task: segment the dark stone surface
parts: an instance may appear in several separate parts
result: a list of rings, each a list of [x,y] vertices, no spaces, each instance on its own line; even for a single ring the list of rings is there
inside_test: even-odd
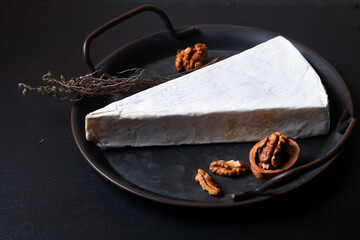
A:
[[[82,43],[87,34],[105,22],[145,2],[142,1],[89,1],[2,1],[0,5],[2,12],[0,19],[1,36],[0,41],[0,101],[0,239],[219,239],[235,237],[245,239],[358,239],[360,235],[359,218],[360,204],[359,144],[357,140],[360,134],[357,126],[341,156],[318,177],[295,191],[270,201],[245,207],[211,210],[173,207],[145,200],[117,188],[105,180],[86,163],[75,145],[70,127],[70,103],[43,96],[30,94],[24,97],[17,85],[18,81],[33,85],[41,85],[41,76],[50,69],[56,75],[63,74],[67,78],[84,74],[87,69],[82,57]],[[356,1],[337,1],[296,4],[283,1],[257,1],[253,3],[242,1],[211,1],[205,5],[200,1],[174,1],[151,1],[146,3],[155,3],[167,13],[175,27],[200,24],[230,24],[251,26],[269,30],[292,38],[310,47],[330,62],[343,77],[352,95],[357,118],[360,87],[359,77],[360,43],[360,7]],[[128,42],[148,34],[164,29],[161,20],[150,13],[145,13],[111,30],[94,41],[92,53],[96,62],[112,51]]]

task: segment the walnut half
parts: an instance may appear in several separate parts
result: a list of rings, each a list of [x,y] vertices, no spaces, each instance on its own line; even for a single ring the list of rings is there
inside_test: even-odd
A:
[[[183,49],[178,50],[176,57],[175,64],[176,67],[178,71],[187,70],[187,71],[191,69],[197,68],[203,66],[203,62],[207,57],[208,52],[207,50],[207,46],[202,43],[198,43],[193,46],[187,48],[183,50]]]
[[[278,132],[274,133],[269,137],[266,137],[262,146],[258,149],[258,153],[259,167],[261,167],[264,169],[276,169],[284,163],[288,158],[286,150],[287,145],[289,141],[285,136]]]
[[[210,171],[223,176],[238,176],[244,174],[249,170],[249,166],[243,162],[232,160],[228,161],[220,160],[219,161],[215,161],[211,163],[209,167]]]
[[[260,141],[253,146],[249,154],[249,158],[251,166],[251,170],[256,177],[261,180],[266,181],[275,176],[291,168],[295,164],[298,159],[300,153],[300,149],[297,143],[293,140],[284,136],[278,132],[277,132],[266,138],[264,140]]]
[[[198,169],[198,172],[195,178],[196,181],[200,183],[201,187],[211,195],[216,195],[220,193],[220,188],[217,187],[212,181],[210,177],[206,172],[201,169]]]

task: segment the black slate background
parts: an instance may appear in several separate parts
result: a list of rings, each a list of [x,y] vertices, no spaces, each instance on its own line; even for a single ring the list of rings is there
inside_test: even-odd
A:
[[[360,194],[359,129],[357,125],[342,154],[328,169],[315,179],[295,191],[267,202],[244,207],[224,209],[204,209],[182,208],[164,205],[139,198],[113,186],[96,173],[85,161],[75,145],[70,127],[70,113],[71,103],[33,94],[23,96],[16,83],[23,82],[33,85],[41,85],[41,76],[50,69],[55,75],[63,74],[67,78],[88,73],[82,55],[82,43],[87,34],[107,21],[143,3],[154,3],[167,13],[175,27],[208,23],[244,25],[266,29],[292,38],[315,50],[332,64],[343,77],[352,95],[357,118],[360,88],[360,6],[358,1],[288,1],[199,1],[88,1],[25,1],[18,0],[0,2],[0,154],[0,239],[223,239],[227,238],[244,239],[360,239]],[[161,20],[150,13],[144,13],[109,31],[94,42],[92,54],[97,61],[125,43],[145,35],[164,29]]]

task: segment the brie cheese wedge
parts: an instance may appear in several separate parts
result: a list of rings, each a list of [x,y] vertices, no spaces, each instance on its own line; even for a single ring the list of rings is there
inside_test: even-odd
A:
[[[151,88],[110,104],[100,109],[90,113],[86,117],[86,138],[100,146],[114,147],[192,144],[257,141],[277,131],[290,138],[304,138],[328,133],[330,124],[328,98],[319,76],[297,49],[286,39],[279,36],[231,57],[178,78]]]

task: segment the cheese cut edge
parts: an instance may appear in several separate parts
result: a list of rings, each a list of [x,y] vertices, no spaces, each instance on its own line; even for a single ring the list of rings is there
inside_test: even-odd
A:
[[[200,115],[170,115],[159,118],[157,117],[150,117],[146,119],[128,119],[126,118],[119,120],[117,116],[88,118],[86,122],[86,136],[89,141],[97,143],[100,146],[115,147],[136,146],[134,147],[191,144],[245,142],[258,141],[278,131],[285,135],[295,139],[327,134],[329,127],[328,116],[329,112],[323,108],[303,109],[262,109],[253,111],[239,112],[219,112]],[[91,126],[99,126],[96,128]]]

